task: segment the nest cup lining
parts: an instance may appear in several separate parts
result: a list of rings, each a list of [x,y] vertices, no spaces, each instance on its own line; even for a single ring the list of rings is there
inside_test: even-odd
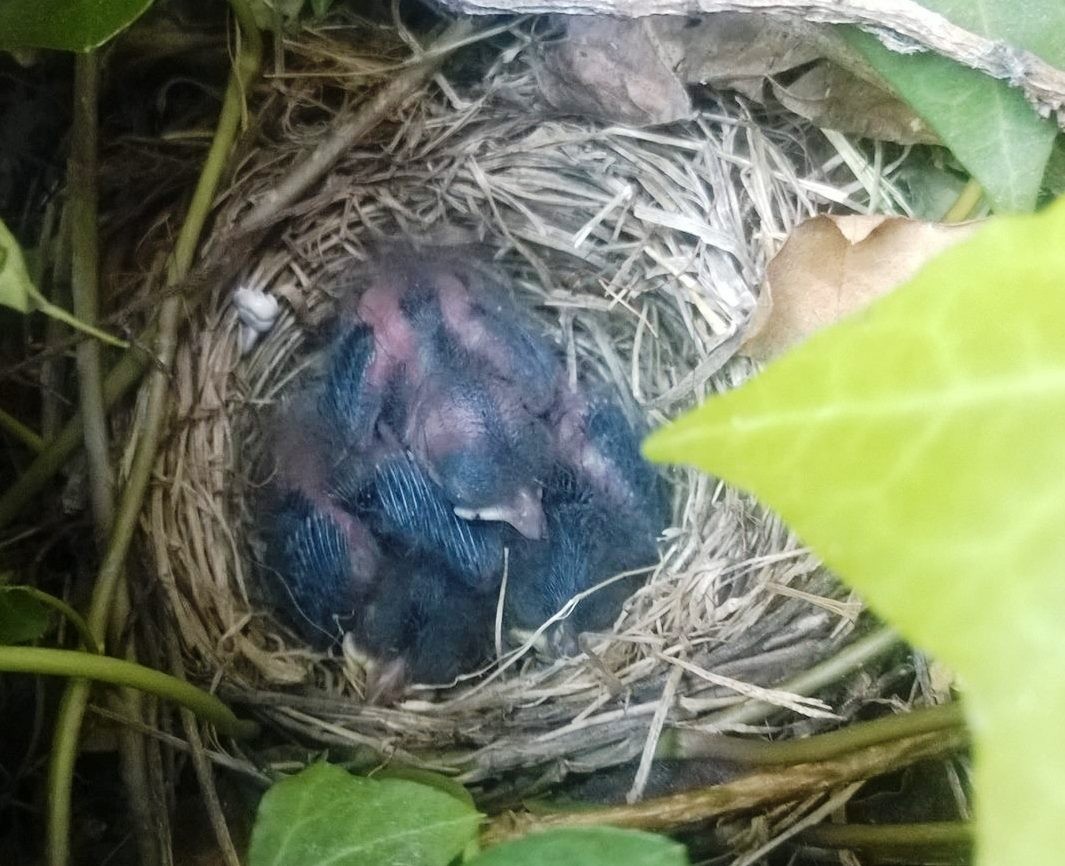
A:
[[[722,100],[681,125],[662,130],[605,129],[589,121],[552,119],[535,106],[529,51],[492,54],[473,85],[430,86],[339,163],[317,191],[292,210],[280,240],[251,265],[243,282],[281,297],[284,314],[251,354],[241,359],[230,286],[220,286],[198,313],[176,363],[177,430],[164,455],[144,528],[191,666],[231,698],[258,706],[264,717],[321,745],[369,746],[482,783],[518,768],[554,765],[583,770],[619,763],[653,747],[670,707],[675,717],[697,727],[716,711],[752,697],[790,708],[805,725],[827,724],[827,706],[767,688],[807,668],[847,635],[859,610],[775,519],[726,486],[689,470],[670,470],[674,518],[661,546],[662,562],[626,605],[613,633],[589,636],[586,656],[544,664],[526,647],[504,656],[482,675],[438,693],[415,688],[394,708],[364,705],[365,670],[350,646],[330,655],[312,652],[276,623],[259,602],[252,537],[265,413],[302,373],[310,337],[328,318],[336,289],[384,238],[445,243],[476,241],[553,336],[571,371],[609,382],[655,425],[748,376],[748,365],[732,357],[767,257],[794,223],[830,201],[848,200],[807,157],[808,129],[755,120],[739,102]],[[244,207],[263,196],[322,129],[302,120],[351,85],[336,65],[345,48],[320,41],[289,45],[292,66],[334,73],[286,79],[283,100],[268,101],[260,120],[263,135],[222,204],[215,231],[234,223]]]

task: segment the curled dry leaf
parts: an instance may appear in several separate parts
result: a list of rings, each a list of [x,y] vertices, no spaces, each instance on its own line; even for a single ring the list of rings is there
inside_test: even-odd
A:
[[[824,42],[833,36],[831,31],[804,22],[755,13],[725,12],[695,17],[673,16],[653,16],[647,19],[670,67],[688,84],[709,84],[718,88],[734,89],[758,101],[763,101],[763,85],[766,79],[820,58],[825,53]]]
[[[690,117],[693,109],[685,86],[667,62],[664,47],[656,37],[650,20],[625,20],[594,16],[571,16],[566,21],[566,39],[545,46],[536,72],[538,83],[547,101],[561,112],[581,114],[609,122],[643,125],[666,123]]]
[[[852,50],[835,29],[758,13],[725,12],[698,16],[661,15],[632,19],[574,15],[565,18],[566,38],[548,43],[542,50],[536,73],[541,90],[548,102],[559,111],[593,116],[605,122],[641,125],[668,123],[688,117],[693,109],[685,85],[709,85],[718,89],[733,89],[758,102],[765,102],[768,81],[774,94],[787,108],[823,127],[904,144],[937,142],[936,136],[918,116],[886,88],[859,52]],[[791,82],[783,85],[779,76],[814,63]]]
[[[810,219],[798,226],[768,266],[766,279],[741,352],[757,360],[766,360],[801,342],[814,332],[868,305],[871,301],[913,277],[922,265],[945,249],[969,236],[979,223],[939,224],[893,217],[853,215],[839,216],[824,215]]]
[[[886,90],[833,63],[825,61],[814,65],[795,80],[786,85],[773,82],[773,92],[784,106],[820,127],[871,138],[906,144],[937,144],[939,139],[923,120],[901,100]]]

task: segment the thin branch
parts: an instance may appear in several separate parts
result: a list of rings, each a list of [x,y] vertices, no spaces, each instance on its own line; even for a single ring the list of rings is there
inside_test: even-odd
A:
[[[14,417],[0,409],[0,428],[20,441],[34,452],[39,453],[45,448],[45,442],[41,436]]]
[[[888,857],[902,853],[913,854],[924,849],[957,849],[964,852],[971,849],[974,837],[972,825],[965,822],[942,822],[888,825],[825,824],[807,829],[800,834],[798,841],[813,847],[836,849],[852,849],[861,851],[867,854]]]
[[[339,158],[386,118],[393,115],[402,102],[428,82],[447,58],[473,31],[472,21],[462,18],[451,23],[435,41],[434,50],[423,55],[423,61],[399,72],[376,92],[351,118],[336,127],[279,182],[240,222],[241,231],[253,231],[273,221],[279,213],[296,201],[303,193],[322,178]]]
[[[66,310],[51,302],[43,295],[31,288],[27,292],[35,308],[46,315],[59,321],[78,331],[116,348],[123,349],[129,349],[128,343],[80,319]]]
[[[77,632],[88,652],[98,655],[102,651],[100,645],[90,630],[84,619],[75,609],[59,598],[29,585],[11,585],[4,587],[4,591],[20,591],[32,597],[38,602],[54,609],[67,619]]]
[[[99,248],[98,239],[97,126],[98,59],[95,50],[77,56],[75,60],[74,107],[72,122],[72,143],[68,171],[69,206],[68,210],[71,239],[71,284],[74,314],[85,324],[94,325],[99,317]],[[113,520],[113,475],[109,458],[109,437],[103,393],[103,381],[100,344],[94,340],[82,340],[76,348],[80,410],[87,461],[92,508],[99,541],[106,540]]]
[[[959,222],[972,218],[984,194],[982,187],[974,180],[970,179],[963,188],[955,201],[943,217],[943,222]]]
[[[194,769],[203,799],[203,804],[209,818],[222,860],[226,866],[241,866],[240,859],[233,842],[226,820],[214,781],[213,771],[200,734],[199,723],[194,713],[184,708],[181,712],[182,725],[185,731]],[[179,643],[172,631],[168,630],[167,645],[172,667],[176,675],[183,676],[184,674]]]
[[[635,804],[537,815],[527,812],[505,814],[488,822],[481,840],[484,845],[493,845],[534,832],[553,828],[604,825],[658,831],[667,831],[730,814],[765,808],[770,805],[792,801],[954,752],[966,743],[965,735],[957,730],[926,734],[869,747],[831,761],[801,764],[778,769],[758,771],[721,785],[648,800]]]
[[[829,760],[861,748],[926,733],[964,727],[964,719],[960,705],[950,704],[901,713],[870,721],[853,723],[839,730],[800,739],[770,742],[708,734],[698,730],[680,730],[672,732],[669,757],[711,758],[765,766],[793,764]]]

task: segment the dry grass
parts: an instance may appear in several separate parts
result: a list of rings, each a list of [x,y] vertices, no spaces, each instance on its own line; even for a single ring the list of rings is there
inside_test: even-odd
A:
[[[805,670],[848,638],[860,610],[774,518],[734,491],[693,471],[673,470],[673,523],[663,538],[661,563],[627,606],[611,634],[589,636],[586,657],[547,664],[526,647],[504,654],[483,672],[439,693],[416,688],[395,707],[366,706],[361,700],[366,668],[355,651],[314,654],[271,619],[260,602],[252,532],[261,419],[306,361],[309,339],[331,308],[332,296],[383,238],[474,242],[513,278],[518,291],[554,335],[571,368],[613,381],[655,425],[744,379],[751,370],[734,354],[768,258],[798,221],[825,208],[862,210],[873,197],[820,135],[786,115],[759,116],[731,97],[708,104],[689,122],[651,132],[549,117],[537,104],[528,65],[536,59],[530,23],[474,48],[474,72],[442,74],[391,123],[344,157],[324,184],[287,214],[284,234],[247,268],[243,281],[284,299],[282,319],[250,355],[240,358],[230,285],[220,286],[196,312],[176,364],[176,420],[142,526],[194,673],[308,743],[369,747],[485,783],[517,768],[585,770],[649,753],[663,728],[756,698],[784,708],[810,731],[854,710],[777,691],[772,685]],[[273,77],[256,136],[219,208],[216,237],[257,201],[336,115],[348,113],[371,83],[404,56],[395,32],[377,31],[373,57],[342,44],[358,34],[342,29],[286,44],[285,71]]]

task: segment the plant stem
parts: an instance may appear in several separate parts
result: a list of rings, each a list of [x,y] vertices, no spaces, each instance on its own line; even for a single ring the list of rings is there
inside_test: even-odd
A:
[[[98,63],[96,51],[76,56],[72,148],[68,172],[70,241],[72,253],[71,282],[74,314],[84,323],[95,324],[99,315],[99,250],[97,165],[98,161]],[[114,517],[114,480],[110,457],[109,432],[104,399],[100,344],[95,341],[82,339],[76,347],[79,393],[79,410],[82,422],[92,508],[100,548],[107,543]],[[150,786],[144,740],[133,728],[123,727],[117,731],[117,744],[131,830],[142,866],[156,866],[162,862],[157,816],[152,813],[153,798]],[[123,635],[130,605],[124,571],[119,577],[111,612],[110,633]],[[113,706],[138,719],[142,717],[141,694],[134,689],[114,690],[108,697]],[[138,661],[132,639],[123,653],[129,662]],[[90,634],[85,646],[99,646]],[[117,639],[113,651],[119,653]]]
[[[82,321],[73,314],[51,302],[37,291],[29,289],[28,293],[34,304],[35,308],[47,315],[64,323],[74,329],[116,348],[123,349],[129,349],[128,343],[94,326]]]
[[[94,325],[98,318],[99,276],[97,164],[97,109],[98,65],[96,51],[77,55],[75,62],[74,111],[72,122],[72,147],[68,170],[69,210],[72,255],[71,262],[71,283],[74,313],[83,323]],[[76,349],[80,406],[94,518],[101,541],[106,538],[113,518],[113,481],[109,457],[109,437],[103,395],[103,383],[100,346],[96,341],[80,341]]]
[[[87,619],[90,630],[101,643],[106,635],[109,614],[154,466],[169,399],[169,373],[175,353],[183,298],[173,293],[162,302],[157,325],[156,365],[147,385],[148,397],[144,424],[104,558],[96,582]],[[243,98],[258,71],[262,40],[244,0],[231,0],[244,39],[231,72],[216,131],[168,266],[168,286],[177,285],[190,270],[195,250],[242,118]],[[89,685],[84,681],[73,681],[67,685],[57,718],[49,774],[47,849],[50,866],[67,866],[71,857],[69,845],[71,789],[80,729],[88,699]],[[135,380],[141,371],[131,368]]]
[[[757,771],[721,785],[651,799],[635,804],[535,815],[529,812],[509,813],[490,820],[482,836],[482,844],[492,845],[536,831],[560,827],[608,825],[657,831],[666,831],[726,815],[799,799],[857,781],[951,753],[964,745],[966,738],[960,731],[940,731],[867,747],[832,760]]]
[[[858,749],[893,740],[951,728],[960,728],[965,724],[960,705],[950,704],[901,713],[870,721],[851,724],[839,730],[800,739],[771,742],[703,733],[697,730],[677,730],[672,733],[669,756],[688,759],[711,758],[760,765],[783,765],[828,760]]]
[[[0,429],[5,430],[36,453],[42,452],[45,447],[45,443],[41,436],[17,419],[0,409]]]
[[[240,719],[217,697],[194,686],[186,681],[148,667],[116,658],[79,651],[19,646],[0,646],[0,671],[76,678],[80,681],[94,680],[137,689],[178,703],[216,726],[220,733],[237,738],[252,737],[258,732],[258,725],[254,722]]]
[[[911,853],[922,848],[944,848],[969,850],[973,842],[972,826],[965,822],[942,822],[890,825],[823,824],[804,830],[798,837],[798,841],[813,847],[837,849],[856,849],[868,854],[890,855],[905,852]]]
[[[984,192],[979,183],[974,180],[970,179],[963,188],[955,201],[944,216],[943,221],[948,223],[963,221],[970,218],[979,204]]]
[[[0,528],[4,527],[22,515],[25,508],[36,494],[55,476],[82,444],[83,434],[81,417],[77,414],[67,422],[54,439],[50,440],[34,461],[0,497]],[[103,399],[105,407],[110,408],[138,383],[149,361],[149,356],[140,348],[130,348],[111,370],[103,384]],[[156,331],[154,324],[142,336],[146,341],[152,339]]]
[[[83,618],[76,610],[61,599],[31,586],[23,585],[4,586],[4,591],[11,590],[20,591],[32,597],[41,603],[54,609],[66,618],[75,629],[88,651],[94,654],[102,653],[102,649]]]
[[[773,688],[805,697],[839,680],[856,669],[893,650],[902,641],[892,629],[884,627],[868,634],[843,648],[839,653]],[[781,709],[777,705],[756,700],[752,700],[708,715],[700,720],[700,726],[704,729],[725,729],[736,726],[758,724]]]

